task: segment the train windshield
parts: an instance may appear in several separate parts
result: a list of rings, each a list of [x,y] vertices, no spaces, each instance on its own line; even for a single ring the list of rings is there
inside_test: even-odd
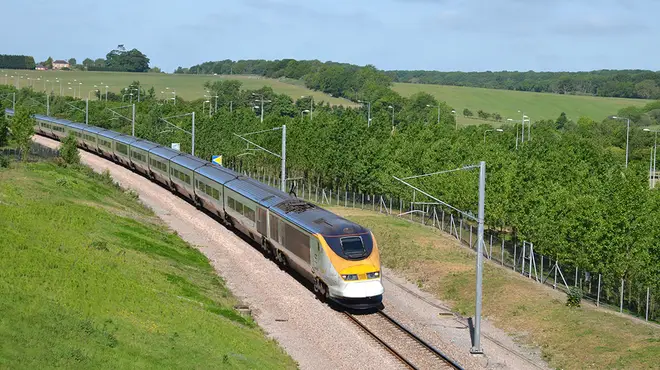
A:
[[[352,259],[361,258],[366,256],[367,252],[365,248],[361,237],[356,236],[354,237],[347,237],[341,238],[341,245],[345,256]]]

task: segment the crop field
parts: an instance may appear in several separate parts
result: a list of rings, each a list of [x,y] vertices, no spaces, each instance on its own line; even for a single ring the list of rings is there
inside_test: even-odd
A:
[[[295,364],[274,341],[267,339],[251,318],[243,316],[232,308],[237,301],[203,255],[164,227],[152,211],[140,205],[136,197],[114,185],[109,176],[95,174],[88,168],[62,168],[47,162],[14,165],[9,169],[0,168],[0,313],[0,368],[94,368],[103,369],[132,368],[295,368]]]
[[[656,368],[660,352],[660,330],[657,325],[647,325],[586,304],[579,308],[570,308],[565,305],[566,294],[544,287],[512,271],[490,263],[485,263],[483,291],[483,315],[496,326],[504,329],[520,343],[538,346],[544,358],[552,368],[576,369],[593,368]],[[374,212],[340,207],[330,207],[332,211],[372,230],[381,248],[381,260],[384,265],[397,271],[424,290],[453,305],[453,310],[465,316],[473,315],[475,295],[475,254],[467,249],[458,245],[457,241],[442,232],[413,223]]]
[[[56,78],[62,81],[62,95],[73,95],[73,86],[76,86],[76,96],[94,95],[95,85],[105,92],[105,86],[109,86],[107,90],[116,93],[137,79],[147,90],[153,86],[156,91],[157,96],[171,98],[174,90],[177,96],[187,100],[202,98],[205,93],[203,86],[204,82],[225,79],[237,80],[243,83],[242,89],[259,89],[265,86],[270,86],[275,92],[289,95],[295,100],[303,96],[313,95],[316,102],[324,101],[334,105],[355,105],[348,100],[332,97],[326,94],[308,89],[300,84],[295,84],[283,81],[256,76],[235,75],[231,76],[198,75],[178,74],[148,73],[109,72],[66,71],[0,70],[0,84],[15,84],[15,80],[10,77],[19,74],[21,87],[31,86],[37,91],[53,91],[58,95],[60,90],[60,84],[55,82]]]
[[[503,122],[508,118],[520,120],[522,115],[517,110],[522,111],[534,121],[542,119],[555,119],[563,112],[567,113],[568,118],[576,121],[583,115],[599,121],[623,108],[630,106],[644,106],[649,100],[612,98],[525,92],[479,88],[423,84],[397,83],[392,88],[397,92],[407,97],[419,92],[426,92],[434,96],[440,101],[445,101],[457,111],[457,117],[459,125],[465,125],[485,123],[497,124],[491,121],[464,118],[462,112],[464,108],[470,109],[477,117],[477,111],[481,109],[489,113],[499,113],[504,117]]]

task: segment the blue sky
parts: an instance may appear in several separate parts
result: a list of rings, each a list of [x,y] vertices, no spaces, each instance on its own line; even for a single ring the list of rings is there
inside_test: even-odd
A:
[[[139,49],[150,57],[152,66],[158,66],[169,72],[180,65],[185,67],[205,61],[227,59],[315,59],[374,65],[381,69],[413,69],[477,71],[492,70],[580,70],[633,68],[659,70],[660,51],[657,46],[660,29],[660,1],[654,0],[337,0],[326,1],[305,0],[206,0],[186,1],[140,0],[116,0],[110,1],[68,0],[64,3],[50,0],[9,0],[3,7],[3,34],[0,53],[34,55],[38,62],[50,56],[56,59],[102,57],[119,44]]]

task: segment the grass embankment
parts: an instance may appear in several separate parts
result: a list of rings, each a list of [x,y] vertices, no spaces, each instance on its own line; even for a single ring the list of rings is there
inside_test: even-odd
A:
[[[267,339],[251,319],[240,315],[232,308],[237,302],[202,254],[165,228],[151,211],[137,203],[135,197],[113,185],[109,176],[96,175],[85,169],[64,169],[44,162],[33,164],[14,164],[12,169],[0,169],[0,304],[0,368],[41,368],[46,367],[89,368],[293,368],[296,364],[272,341]]]
[[[52,82],[57,78],[62,81],[62,94],[72,96],[74,91],[69,89],[68,83],[77,84],[82,81],[82,97],[86,96],[87,92],[95,90],[94,84],[105,94],[105,85],[109,86],[108,91],[119,94],[120,90],[137,80],[147,90],[153,86],[158,97],[171,98],[173,89],[177,96],[187,100],[202,99],[206,93],[203,84],[208,81],[228,79],[241,81],[243,90],[256,90],[268,85],[277,93],[289,95],[295,100],[303,96],[313,95],[316,103],[324,101],[334,105],[356,105],[347,99],[337,98],[324,93],[307,89],[304,84],[294,83],[290,80],[271,79],[258,76],[237,75],[225,76],[179,74],[147,73],[109,72],[85,71],[68,71],[4,70],[0,79],[1,84],[5,83],[4,74],[24,76],[20,80],[20,87],[30,86],[32,79],[41,78],[31,84],[35,91],[53,90],[55,94],[59,94],[61,84]],[[15,86],[15,79],[8,78],[7,83]],[[162,90],[164,94],[160,94]]]
[[[658,368],[660,355],[660,331],[656,328],[588,306],[574,309],[565,306],[566,298],[564,294],[543,287],[511,271],[486,262],[484,272],[483,299],[483,314],[497,326],[507,331],[521,343],[539,346],[545,359],[555,368]],[[373,212],[335,207],[333,211],[369,228],[374,232],[381,250],[383,264],[401,273],[423,289],[452,304],[455,311],[465,315],[473,315],[475,291],[475,255],[442,232]]]
[[[599,121],[610,115],[616,114],[619,109],[631,106],[643,106],[650,100],[595,97],[591,96],[562,95],[558,94],[525,92],[491,89],[423,84],[395,83],[393,89],[404,96],[409,96],[418,92],[426,92],[434,96],[440,101],[445,101],[457,111],[457,117],[459,125],[468,125],[488,123],[497,126],[507,123],[506,118],[521,120],[522,116],[517,110],[522,110],[534,121],[544,119],[557,119],[562,112],[566,113],[569,119],[577,121],[582,115]],[[489,113],[500,113],[504,118],[502,123],[465,118],[462,114],[464,108],[470,109],[477,117],[477,111],[481,109]]]

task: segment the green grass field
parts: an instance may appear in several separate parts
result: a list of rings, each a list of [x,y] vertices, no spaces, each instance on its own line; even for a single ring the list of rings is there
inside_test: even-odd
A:
[[[65,169],[46,162],[26,164],[12,164],[13,168],[0,170],[0,325],[0,368],[215,368],[295,368],[295,364],[274,341],[267,339],[251,318],[242,316],[232,308],[237,302],[202,254],[165,228],[151,211],[139,205],[134,197],[113,185],[109,176],[96,175],[88,169]]]
[[[468,108],[476,115],[480,109],[490,113],[500,113],[504,118],[504,123],[509,118],[520,120],[522,115],[518,110],[522,111],[534,121],[542,119],[555,119],[563,112],[567,113],[568,118],[576,121],[583,115],[599,121],[615,113],[620,109],[630,106],[642,106],[650,101],[637,99],[604,98],[598,97],[551,94],[464,87],[423,84],[397,83],[392,88],[402,95],[407,97],[419,92],[427,92],[441,101],[445,101],[457,111],[457,117],[459,125],[466,125],[484,123],[496,124],[492,122],[464,118],[462,112],[464,108]]]
[[[566,295],[546,288],[512,271],[487,262],[484,270],[483,299],[483,314],[490,322],[503,329],[523,343],[540,347],[543,356],[553,368],[576,369],[634,368],[638,369],[657,368],[660,355],[660,329],[586,305],[579,308],[565,307]],[[331,210],[372,230],[381,249],[381,260],[383,264],[399,272],[425,290],[444,300],[453,304],[453,310],[464,315],[473,315],[475,295],[475,254],[458,244],[456,240],[437,230],[370,211],[332,206]]]
[[[73,89],[68,88],[76,84],[76,96],[94,95],[95,85],[105,92],[105,85],[109,86],[108,90],[117,93],[135,80],[139,80],[142,85],[147,89],[154,86],[157,96],[161,96],[160,92],[163,91],[162,96],[173,97],[172,91],[176,91],[176,95],[187,100],[202,98],[205,93],[203,86],[204,82],[224,79],[241,80],[243,89],[259,89],[265,86],[271,86],[275,92],[290,95],[294,100],[304,96],[314,95],[315,102],[325,101],[333,105],[355,105],[346,99],[335,98],[321,92],[313,91],[299,84],[294,84],[274,79],[270,79],[257,76],[245,76],[241,75],[225,76],[142,73],[98,72],[72,71],[0,70],[0,84],[15,84],[15,79],[9,78],[17,73],[21,76],[20,83],[21,87],[32,86],[37,91],[52,90],[58,95],[60,90],[60,84],[52,82],[57,78],[62,81],[62,89],[63,95],[73,95]],[[79,95],[79,82],[82,82],[82,95]]]

